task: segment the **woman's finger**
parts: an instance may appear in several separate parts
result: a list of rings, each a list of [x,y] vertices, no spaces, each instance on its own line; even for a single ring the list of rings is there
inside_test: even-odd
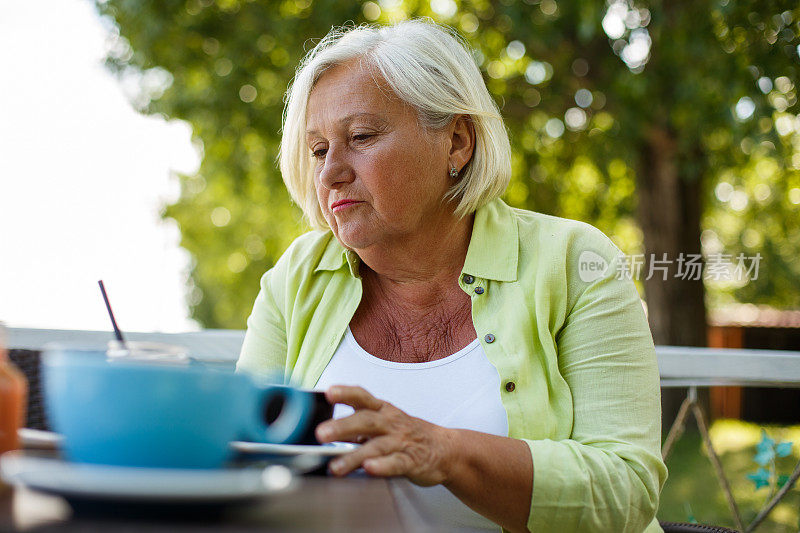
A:
[[[367,391],[361,387],[355,386],[335,385],[328,388],[326,392],[326,398],[330,404],[340,403],[352,406],[355,410],[362,409],[367,409],[378,410],[385,402],[374,397]]]
[[[392,476],[400,476],[408,474],[411,467],[409,455],[399,451],[387,455],[377,456],[368,458],[363,461],[363,468],[369,475],[385,477]]]
[[[384,416],[373,410],[360,410],[349,416],[320,423],[315,430],[316,437],[322,443],[336,441],[363,442],[365,437],[372,437],[386,433],[387,424]]]
[[[341,476],[345,475],[360,467],[365,460],[389,454],[398,448],[398,444],[393,438],[386,436],[382,436],[372,439],[356,450],[347,454],[338,457],[332,460],[329,464],[329,468],[334,475]]]

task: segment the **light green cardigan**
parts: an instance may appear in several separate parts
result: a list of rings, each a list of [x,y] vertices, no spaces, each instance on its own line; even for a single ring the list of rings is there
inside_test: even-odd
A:
[[[530,448],[535,472],[528,526],[531,531],[588,532],[620,532],[661,531],[654,517],[667,471],[660,455],[660,400],[659,377],[652,339],[634,283],[619,276],[620,252],[604,234],[587,224],[512,208],[497,199],[476,211],[472,235],[459,284],[471,298],[473,323],[487,357],[497,369],[501,380],[501,398],[508,417],[509,437],[526,440]],[[333,355],[362,297],[358,255],[343,248],[329,231],[308,233],[298,238],[261,280],[261,288],[252,312],[237,369],[259,374],[282,372],[287,380],[302,387],[313,387]],[[604,270],[591,270],[589,263],[609,266]]]

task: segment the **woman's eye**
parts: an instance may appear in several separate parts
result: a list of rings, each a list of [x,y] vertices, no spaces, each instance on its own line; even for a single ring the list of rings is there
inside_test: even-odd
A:
[[[324,157],[328,149],[322,148],[312,151],[313,158],[314,157],[318,159]]]
[[[353,135],[353,140],[357,141],[361,141],[366,140],[372,136],[373,135],[369,134],[363,133],[365,134],[357,134]]]

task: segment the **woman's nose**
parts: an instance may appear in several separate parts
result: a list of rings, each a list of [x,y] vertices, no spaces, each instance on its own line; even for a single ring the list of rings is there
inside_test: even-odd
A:
[[[341,148],[331,146],[326,153],[322,168],[319,175],[320,183],[328,189],[335,189],[353,181],[354,177],[354,173],[352,167],[346,157]]]

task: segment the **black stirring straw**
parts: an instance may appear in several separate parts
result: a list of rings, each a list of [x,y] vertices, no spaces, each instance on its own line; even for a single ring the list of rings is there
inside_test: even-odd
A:
[[[98,283],[111,321],[114,331],[117,340],[125,347],[125,341],[121,331],[118,326],[115,319],[112,309],[110,305],[104,285],[103,280],[98,280]]]

